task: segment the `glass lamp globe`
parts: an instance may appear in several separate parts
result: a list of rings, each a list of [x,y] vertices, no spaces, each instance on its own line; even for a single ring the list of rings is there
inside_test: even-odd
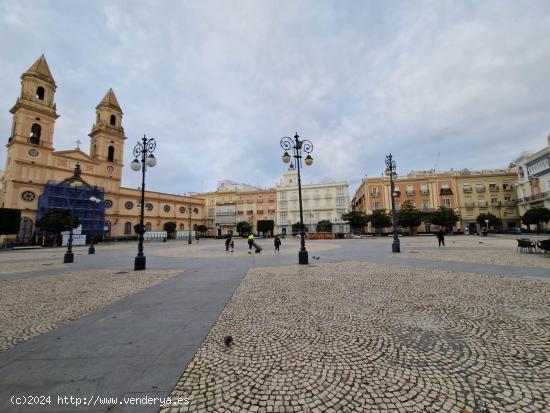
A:
[[[141,169],[141,165],[137,158],[133,160],[130,165],[132,170],[137,171],[139,171]]]
[[[153,156],[155,155],[150,154],[146,159],[146,161],[145,162],[148,167],[153,167],[155,166],[157,162],[155,157]]]
[[[309,155],[305,158],[305,162],[307,166],[311,166],[313,162],[313,158]]]
[[[82,181],[81,181],[77,179],[70,183],[70,186],[74,188],[78,188],[78,187],[82,186]]]
[[[285,163],[289,163],[291,159],[290,154],[289,156],[288,152],[285,152],[282,157],[283,162]]]

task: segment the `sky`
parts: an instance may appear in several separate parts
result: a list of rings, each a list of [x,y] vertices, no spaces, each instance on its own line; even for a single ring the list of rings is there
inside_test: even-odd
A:
[[[95,107],[111,86],[124,112],[125,144],[123,186],[139,187],[141,178],[129,168],[134,144],[145,134],[157,140],[157,166],[147,173],[147,189],[178,194],[215,190],[217,181],[227,179],[272,188],[286,168],[281,159],[280,138],[297,133],[313,143],[313,165],[302,170],[304,183],[347,181],[352,195],[363,176],[379,176],[385,168],[385,154],[393,153],[399,175],[415,170],[485,169],[505,167],[522,152],[539,150],[546,145],[550,127],[550,1],[394,1],[256,0],[212,1],[208,0],[52,1],[0,0],[0,125],[0,137],[7,143],[12,123],[10,111],[20,92],[20,76],[43,53],[58,86],[55,99],[60,118],[56,120],[54,143],[56,150],[73,149],[79,138],[83,151],[90,152],[88,135],[95,119]],[[0,156],[0,170],[5,166],[5,151]]]

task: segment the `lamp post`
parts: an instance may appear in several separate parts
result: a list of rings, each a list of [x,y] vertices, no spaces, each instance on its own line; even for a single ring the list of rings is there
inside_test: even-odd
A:
[[[157,162],[153,154],[156,147],[156,142],[154,138],[147,139],[144,134],[141,144],[139,141],[134,148],[133,153],[135,158],[131,163],[131,169],[137,172],[141,170],[142,174],[141,196],[140,215],[140,222],[138,230],[138,255],[135,257],[134,270],[145,270],[146,266],[146,258],[143,252],[143,235],[145,231],[144,226],[144,206],[145,202],[144,198],[145,190],[145,174],[147,167],[154,167]]]
[[[188,244],[192,244],[191,227],[192,229],[192,215],[191,217],[192,211],[192,206],[190,203],[189,208],[189,225],[188,240]]]
[[[74,208],[74,197],[76,197],[77,191],[78,188],[83,185],[81,178],[81,172],[80,165],[77,163],[75,166],[74,173],[70,183],[70,186],[74,189],[73,194],[73,198],[71,201],[71,205],[69,227],[69,236],[67,246],[67,250],[64,256],[63,263],[74,263],[74,255],[72,251],[73,232]]]
[[[93,189],[92,190],[92,194],[89,199],[93,204],[93,213],[92,217],[94,218],[93,220],[91,236],[89,249],[88,250],[88,254],[95,254],[95,248],[94,244],[95,232],[94,226],[95,224],[95,220],[97,212],[97,206],[98,208],[100,201],[101,203],[101,199],[97,197],[98,193],[97,185],[94,185]]]
[[[400,242],[398,237],[397,224],[397,218],[395,204],[395,198],[394,177],[397,177],[396,170],[396,164],[393,158],[391,153],[386,156],[386,174],[389,174],[390,178],[391,203],[392,213],[393,240],[392,245],[392,253],[400,253]]]
[[[299,198],[300,220],[300,230],[301,244],[299,254],[299,264],[308,264],[308,254],[305,245],[305,232],[303,214],[301,184],[301,163],[302,153],[304,152],[308,154],[304,160],[305,164],[308,166],[312,165],[314,159],[309,155],[313,150],[313,144],[308,140],[300,140],[296,131],[294,138],[287,137],[283,137],[280,142],[281,146],[285,151],[282,157],[283,162],[286,163],[290,162],[292,156],[294,157],[296,161],[298,176],[298,190]],[[291,156],[288,152],[289,150],[293,152]]]

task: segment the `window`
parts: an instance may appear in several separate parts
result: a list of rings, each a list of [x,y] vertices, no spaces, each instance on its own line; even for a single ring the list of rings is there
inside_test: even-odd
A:
[[[506,182],[502,184],[503,188],[503,190],[508,191],[512,190],[512,185],[509,183]]]
[[[485,192],[485,185],[483,184],[476,184],[476,191],[479,192]]]
[[[395,207],[396,211],[400,209],[400,204],[399,202],[395,202]]]
[[[281,212],[280,215],[280,220],[282,224],[285,224],[286,222],[287,216],[286,212]]]
[[[41,127],[40,125],[35,123],[36,124],[32,124],[31,129],[31,134],[29,138],[30,143],[33,144],[37,144],[37,146],[40,142],[41,132]]]
[[[492,197],[491,200],[491,205],[496,206],[498,205],[498,198]]]
[[[486,207],[487,205],[486,201],[484,200],[486,199],[479,199],[478,202],[479,207]]]
[[[96,118],[96,124],[99,124],[100,120],[100,116],[99,113],[97,113]]]
[[[36,98],[40,100],[44,100],[45,95],[45,91],[43,87],[39,86],[36,91]]]
[[[472,188],[470,184],[468,183],[464,183],[463,186],[463,190],[465,193],[469,193],[472,192]]]
[[[146,232],[147,231],[151,231],[151,223],[149,222],[148,221],[145,225]]]
[[[452,208],[452,203],[450,198],[444,198],[443,201],[444,206],[447,208]]]
[[[423,184],[422,186],[421,184],[421,188],[420,191],[422,195],[425,195],[429,193],[429,190],[427,185]]]
[[[287,194],[286,192],[282,192],[280,193],[280,197],[281,201],[283,199],[287,199]]]
[[[427,210],[429,207],[429,202],[427,201],[422,201],[422,210]]]
[[[413,185],[407,185],[407,195],[413,195],[414,193],[414,189]]]
[[[498,191],[498,185],[495,183],[490,183],[489,186],[490,191]]]
[[[380,209],[380,203],[378,202],[373,202],[373,210],[377,210]]]
[[[111,115],[110,118],[110,125],[115,126],[116,124],[116,117],[115,115]]]
[[[131,222],[126,222],[124,225],[124,234],[126,235],[130,235],[131,233],[132,226]]]
[[[114,162],[114,160],[115,148],[113,146],[109,146],[108,151],[108,155],[107,160],[110,162]]]
[[[344,188],[342,187],[338,187],[337,190],[337,195],[343,195],[344,193]]]
[[[373,187],[371,190],[371,195],[374,196],[378,196],[379,194],[379,188],[377,187]]]

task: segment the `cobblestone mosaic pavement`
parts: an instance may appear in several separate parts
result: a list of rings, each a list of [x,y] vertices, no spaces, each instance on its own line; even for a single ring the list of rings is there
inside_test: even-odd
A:
[[[446,237],[446,247],[438,247],[436,239],[416,238],[405,239],[407,248],[402,253],[391,257],[427,259],[441,261],[447,261],[464,262],[522,267],[550,268],[550,254],[522,252],[517,251],[517,243],[515,239],[504,239],[472,237]]]
[[[139,271],[117,272],[110,270],[90,270],[16,280],[0,281],[0,351],[6,350],[21,342],[49,331],[108,305],[115,301],[154,285],[182,273],[182,271]]]
[[[165,257],[201,257],[205,258],[212,257],[242,257],[248,255],[249,250],[246,239],[234,238],[235,247],[233,253],[225,251],[225,247],[223,239],[212,242],[195,243],[192,245],[181,245],[177,247],[163,249],[154,251],[154,255]],[[257,242],[263,249],[261,254],[278,255],[295,255],[299,249],[299,240],[286,238],[282,240],[283,244],[279,253],[274,253],[273,238],[269,239],[258,239]],[[326,241],[310,241],[307,242],[307,248],[311,256],[322,252],[339,249],[340,245]]]
[[[458,412],[550,412],[550,362],[550,284],[543,282],[484,275],[359,262],[317,265],[259,268],[250,270],[173,390],[172,396],[188,397],[192,402],[186,406],[161,408],[160,412],[195,411],[230,412]],[[224,344],[224,336],[230,334],[235,342],[227,348]]]

